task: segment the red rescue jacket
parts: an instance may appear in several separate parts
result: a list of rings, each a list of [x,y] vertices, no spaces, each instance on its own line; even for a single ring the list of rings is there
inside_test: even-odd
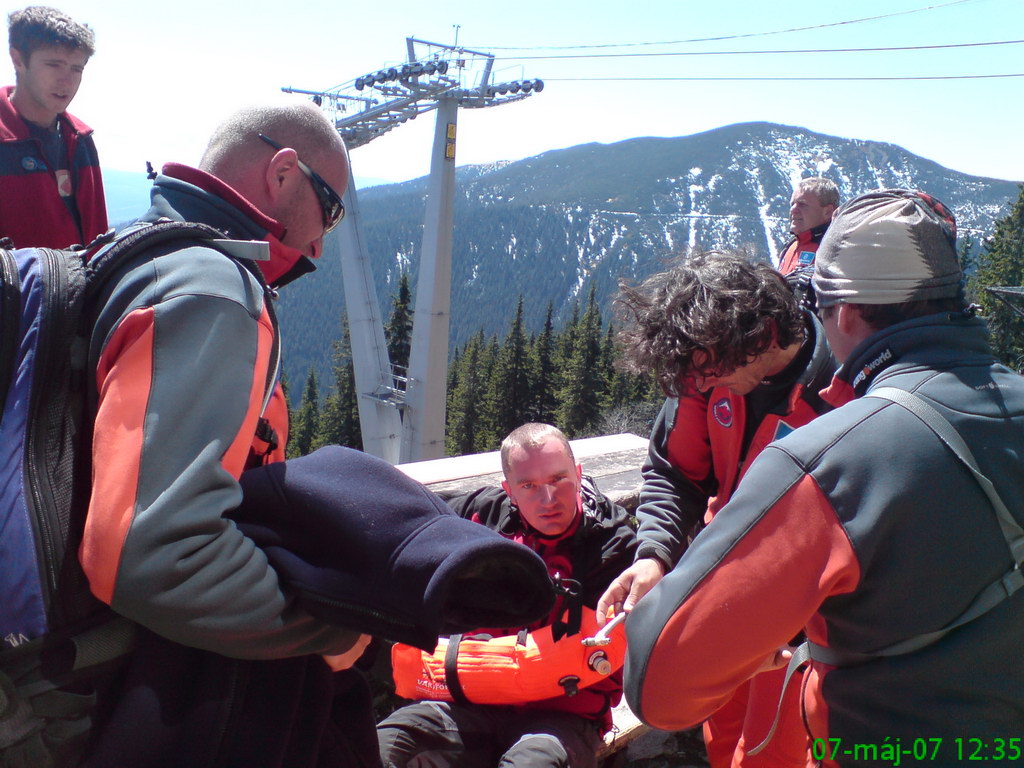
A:
[[[828,227],[828,222],[796,234],[785,246],[779,260],[778,271],[784,275],[788,274],[799,268],[814,265],[815,256],[821,241]]]
[[[107,216],[98,156],[92,137],[92,129],[67,112],[59,115],[67,150],[68,163],[80,222],[76,220],[58,190],[56,174],[45,161],[40,143],[31,136],[28,126],[9,100],[14,86],[0,87],[0,237],[10,237],[17,247],[40,247],[64,248],[76,243],[86,244],[107,229]]]

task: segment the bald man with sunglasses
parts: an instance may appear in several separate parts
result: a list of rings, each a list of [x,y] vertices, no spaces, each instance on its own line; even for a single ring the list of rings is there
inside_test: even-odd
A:
[[[151,631],[162,641],[238,659],[267,660],[306,656],[314,666],[306,675],[326,675],[355,661],[367,639],[347,630],[326,625],[296,605],[261,552],[224,515],[242,499],[238,478],[245,469],[282,460],[288,435],[287,407],[276,375],[279,348],[271,301],[279,288],[312,268],[325,234],[344,217],[341,195],[348,185],[349,163],[345,145],[323,113],[309,105],[242,109],[217,128],[197,168],[174,163],[165,165],[153,184],[151,209],[131,228],[162,220],[197,222],[215,229],[222,237],[215,245],[191,239],[160,245],[124,265],[101,298],[88,352],[94,387],[92,481],[78,556],[91,594],[114,611]]]

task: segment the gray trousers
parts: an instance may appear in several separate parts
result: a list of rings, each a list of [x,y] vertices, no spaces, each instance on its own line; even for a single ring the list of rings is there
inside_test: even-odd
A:
[[[463,705],[444,702],[421,701],[402,707],[377,725],[381,759],[385,768],[567,768],[596,768],[596,749],[603,744],[598,724],[575,714],[501,706]]]

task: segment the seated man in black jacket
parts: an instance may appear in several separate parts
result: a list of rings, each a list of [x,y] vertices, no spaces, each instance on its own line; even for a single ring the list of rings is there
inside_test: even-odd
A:
[[[519,646],[529,646],[545,632],[537,645],[554,650],[561,642],[581,649],[588,623],[594,629],[592,610],[609,582],[633,560],[637,542],[626,511],[604,497],[577,464],[567,439],[556,427],[544,424],[527,424],[513,431],[502,443],[501,456],[505,480],[500,488],[483,488],[449,501],[455,511],[531,548],[544,559],[559,595],[551,615],[526,628],[485,628],[472,637],[487,636],[489,645],[518,634]],[[442,683],[445,700],[422,700],[399,709],[377,726],[383,764],[389,768],[424,765],[497,766],[562,767],[594,766],[602,734],[611,728],[611,709],[621,698],[621,665],[615,660],[594,683],[573,685],[573,670],[556,664],[539,674],[551,676],[552,697],[525,701],[511,692],[500,704],[502,684],[484,680],[488,694],[473,686],[481,677],[463,679],[460,685]],[[495,669],[492,674],[509,676],[507,670]],[[457,655],[461,672],[462,646]]]

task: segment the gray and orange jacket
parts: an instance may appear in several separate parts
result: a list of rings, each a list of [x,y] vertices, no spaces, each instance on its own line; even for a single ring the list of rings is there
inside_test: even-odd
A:
[[[313,653],[339,653],[351,646],[355,634],[317,622],[286,595],[264,554],[224,516],[242,500],[238,477],[247,466],[282,459],[287,433],[287,410],[278,385],[265,415],[279,438],[274,451],[255,436],[267,382],[274,332],[262,286],[249,269],[214,249],[197,244],[191,247],[169,246],[127,264],[104,294],[89,348],[98,401],[94,423],[92,492],[79,556],[93,594],[121,614],[177,643],[240,658],[265,659]],[[280,283],[305,260],[299,252],[281,245],[282,226],[262,214],[230,187],[204,172],[169,164],[155,182],[147,221],[163,217],[208,224],[235,241],[268,241],[271,258],[260,267],[270,284]]]
[[[807,423],[829,407],[817,394],[831,379],[836,366],[819,321],[809,312],[805,314],[808,335],[804,345],[810,348],[806,364],[774,408],[765,413],[750,414],[749,396],[739,396],[722,387],[716,387],[708,394],[695,393],[667,399],[653,427],[649,448],[649,457],[643,468],[643,480],[638,511],[640,546],[636,559],[654,557],[671,569],[686,548],[687,538],[699,526],[708,522],[727,501],[750,464],[767,444]]]
[[[798,269],[813,265],[817,250],[830,223],[827,222],[796,234],[789,240],[782,250],[779,260],[778,271],[785,276]]]
[[[29,129],[10,101],[13,86],[0,87],[0,237],[10,237],[16,247],[39,247],[64,248],[77,243],[88,243],[107,229],[107,218],[99,160],[92,137],[92,129],[67,112],[59,116],[68,155],[68,166],[80,221],[77,221],[60,195],[54,170],[48,167],[38,141],[31,136]]]
[[[842,368],[825,396],[840,407],[764,449],[713,524],[700,533],[678,565],[633,611],[627,623],[626,697],[642,720],[669,731],[689,726],[706,718],[778,648],[803,629],[813,643],[838,650],[868,653],[948,624],[990,583],[1010,569],[1012,561],[991,505],[970,472],[916,417],[895,403],[861,396],[882,385],[914,392],[938,409],[961,434],[1017,521],[1024,522],[1024,493],[1020,463],[1024,450],[1024,379],[993,361],[984,322],[966,315],[944,313],[901,323],[865,339]],[[802,703],[812,742],[827,766],[877,764],[880,749],[898,742],[908,750],[917,741],[942,748],[933,764],[960,764],[977,740],[1008,739],[1024,729],[1024,590],[931,645],[910,653],[837,669],[814,661],[804,680]],[[963,753],[957,757],[955,738],[962,738]]]
[[[525,545],[542,557],[552,578],[570,579],[579,584],[581,604],[593,609],[604,590],[632,561],[636,546],[636,536],[626,511],[603,495],[590,478],[585,476],[581,487],[580,506],[582,513],[565,533],[557,537],[543,537],[526,524],[502,488],[488,487],[448,500],[456,513],[482,524],[513,540]],[[611,728],[611,710],[622,698],[622,671],[618,670],[606,679],[579,691],[575,696],[563,696],[523,705],[528,708],[569,712],[601,723],[606,731]],[[565,595],[559,595],[554,608],[548,617],[529,626],[532,631],[549,624],[553,625],[565,614],[567,602]],[[494,635],[516,634],[519,627],[477,630]]]

